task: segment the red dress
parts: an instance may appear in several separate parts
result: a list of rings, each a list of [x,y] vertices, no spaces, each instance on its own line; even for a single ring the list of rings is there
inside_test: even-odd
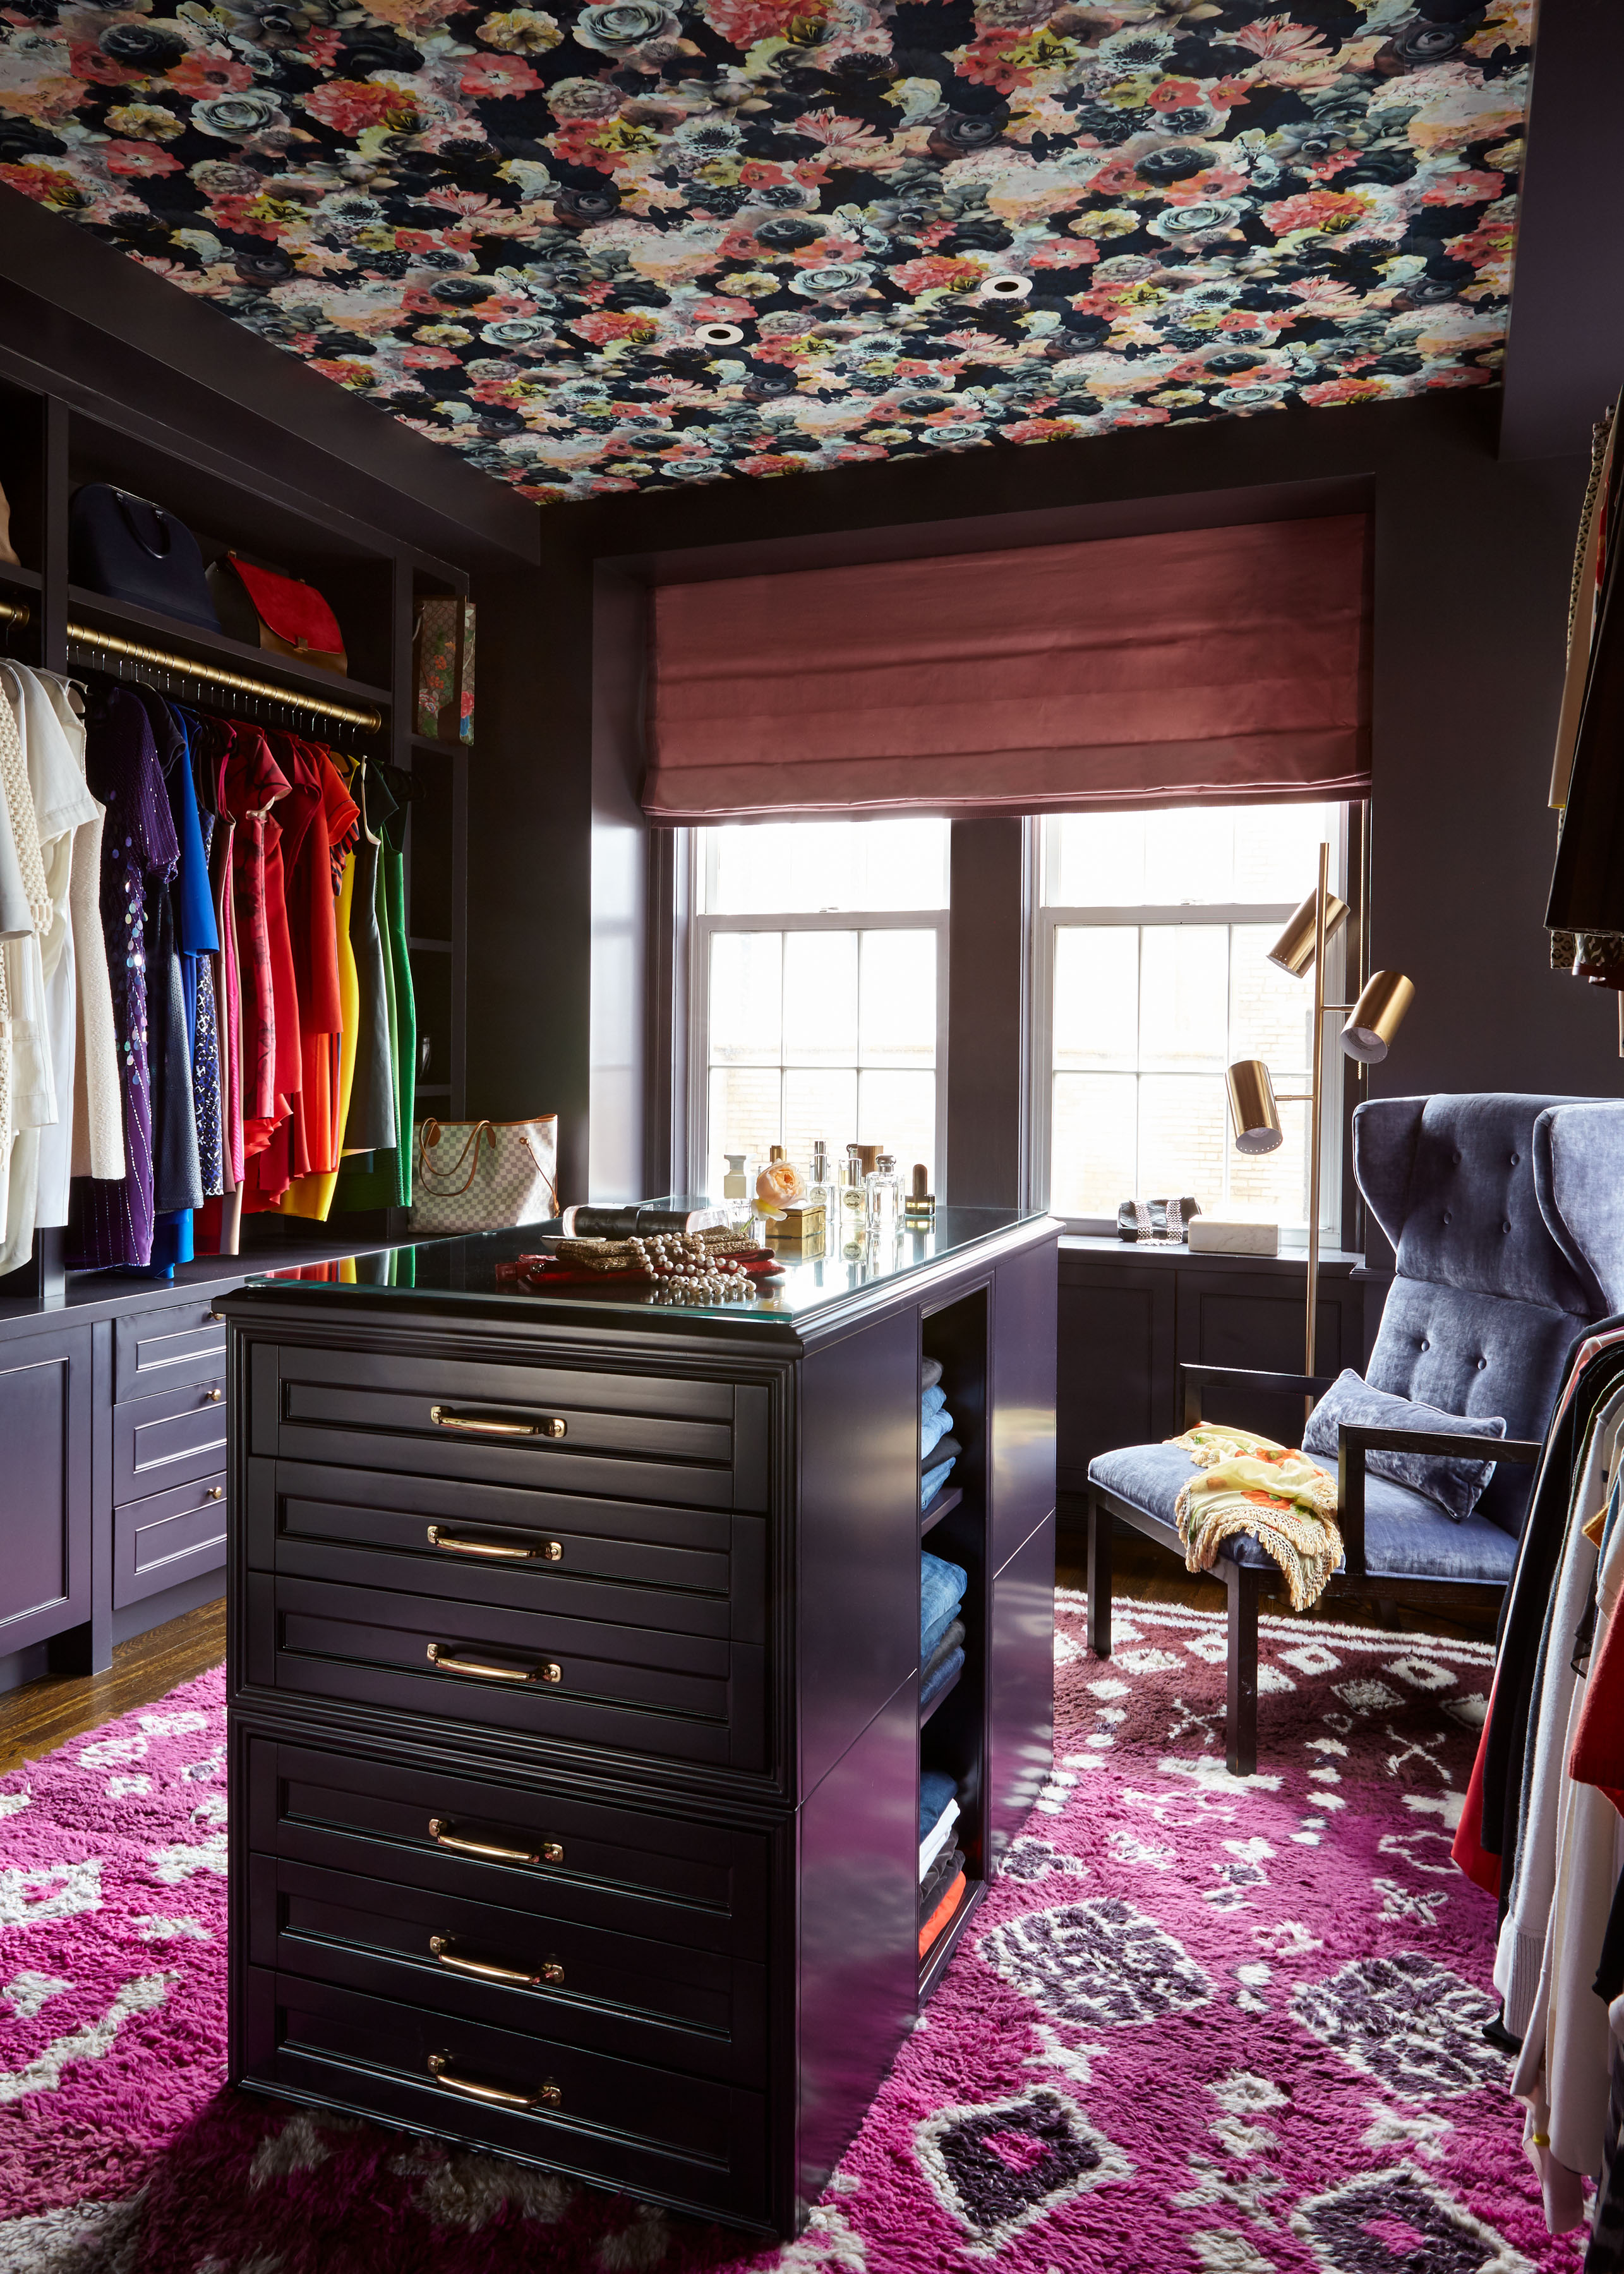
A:
[[[287,1108],[277,1098],[277,993],[270,917],[270,856],[274,852],[276,884],[281,882],[280,829],[271,809],[289,794],[289,783],[275,763],[264,734],[256,727],[232,721],[223,779],[223,802],[233,821],[232,885],[238,953],[243,1090],[242,1109],[245,1169],[266,1147]],[[291,996],[290,957],[286,986]]]

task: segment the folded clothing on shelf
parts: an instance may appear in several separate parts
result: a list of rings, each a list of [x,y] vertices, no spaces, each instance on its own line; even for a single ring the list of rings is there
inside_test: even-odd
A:
[[[921,1467],[930,1465],[929,1457],[940,1441],[945,1438],[953,1427],[953,1419],[944,1404],[932,1412],[921,1412]]]
[[[938,1855],[921,1885],[919,1901],[919,1920],[921,1924],[928,1921],[946,1888],[956,1876],[965,1869],[965,1854],[956,1841],[951,1840]]]
[[[919,1957],[923,1959],[953,1919],[966,1886],[966,1873],[961,1870],[944,1893],[938,1904],[928,1921],[921,1928],[919,1940]]]
[[[929,1708],[943,1693],[953,1684],[964,1665],[966,1655],[963,1645],[954,1647],[944,1658],[939,1655],[933,1662],[932,1671],[922,1679],[920,1703],[921,1711]]]
[[[944,1370],[941,1360],[932,1358],[926,1358],[921,1364],[920,1377],[922,1389],[928,1389],[940,1386]]]
[[[967,1589],[967,1574],[962,1567],[927,1552],[921,1552],[921,1664],[926,1662],[956,1614]]]
[[[921,1665],[921,1683],[929,1682],[942,1662],[956,1649],[962,1648],[966,1639],[965,1625],[962,1618],[955,1617]]]
[[[954,1458],[951,1457],[944,1460],[940,1460],[921,1475],[921,1507],[922,1511],[928,1508],[945,1485],[954,1465]]]
[[[919,1878],[922,1882],[936,1857],[947,1845],[959,1811],[956,1781],[943,1771],[922,1771],[920,1782],[919,1826],[920,1847]]]
[[[941,1412],[945,1405],[947,1394],[939,1382],[926,1389],[921,1396],[921,1414],[929,1415]]]

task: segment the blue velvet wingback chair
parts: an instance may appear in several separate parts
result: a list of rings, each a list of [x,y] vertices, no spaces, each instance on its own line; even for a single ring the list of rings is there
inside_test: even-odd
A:
[[[1624,1301],[1624,1103],[1489,1094],[1371,1101],[1353,1117],[1353,1169],[1366,1205],[1395,1249],[1396,1271],[1365,1374],[1369,1386],[1463,1417],[1503,1416],[1507,1437],[1492,1444],[1496,1472],[1472,1514],[1459,1523],[1408,1487],[1365,1472],[1365,1453],[1378,1447],[1483,1457],[1484,1440],[1343,1427],[1336,1469],[1345,1562],[1326,1592],[1356,1593],[1423,1608],[1497,1607],[1513,1570],[1534,1474],[1570,1346],[1583,1329]],[[1180,1555],[1174,1501],[1193,1472],[1186,1453],[1163,1443],[1107,1452],[1090,1464],[1088,1502],[1089,1633],[1095,1655],[1110,1655],[1112,1532],[1120,1521]],[[1232,1773],[1251,1774],[1257,1757],[1257,1622],[1259,1589],[1279,1578],[1278,1566],[1253,1538],[1241,1535],[1224,1543],[1215,1571],[1229,1588],[1227,1754]],[[1328,1379],[1185,1365],[1184,1427],[1203,1419],[1203,1391],[1219,1410],[1224,1387],[1321,1394]]]

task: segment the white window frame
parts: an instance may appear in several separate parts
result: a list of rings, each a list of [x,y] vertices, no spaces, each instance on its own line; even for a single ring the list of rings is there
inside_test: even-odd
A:
[[[1053,1003],[1056,935],[1062,929],[1083,926],[1282,925],[1301,902],[1256,904],[1184,903],[1163,906],[1080,907],[1045,906],[1042,820],[1034,816],[1025,822],[1028,920],[1028,990],[1031,1007],[1028,1109],[1027,1207],[1049,1209],[1053,1085]],[[1340,1049],[1327,1049],[1322,1033],[1323,1073],[1320,1161],[1320,1241],[1341,1245],[1345,1058]],[[1330,889],[1346,900],[1350,837],[1350,809],[1341,805],[1330,862]],[[1348,926],[1344,925],[1327,950],[1326,995],[1329,1002],[1350,1000],[1345,983]],[[1114,1217],[1062,1217],[1067,1231],[1083,1235],[1116,1234]],[[1282,1225],[1282,1246],[1306,1247],[1307,1228]]]
[[[692,827],[683,832],[688,873],[688,980],[689,1073],[687,1133],[689,1182],[695,1185],[709,1174],[709,973],[711,938],[723,932],[843,932],[888,930],[933,931],[936,941],[935,1182],[938,1195],[946,1190],[948,1115],[947,1108],[950,961],[950,908],[903,911],[852,911],[720,914],[701,913],[698,870],[701,832]],[[831,1161],[841,1159],[850,1133],[828,1133]]]

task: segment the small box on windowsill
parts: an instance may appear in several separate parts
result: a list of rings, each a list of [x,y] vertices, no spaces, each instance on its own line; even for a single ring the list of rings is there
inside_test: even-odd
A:
[[[1189,1224],[1186,1237],[1191,1253],[1274,1256],[1279,1253],[1279,1231],[1277,1224],[1238,1220],[1200,1216]]]
[[[766,1219],[765,1230],[768,1241],[774,1247],[800,1252],[823,1248],[826,1236],[826,1212],[822,1201],[805,1200],[790,1201],[776,1217]]]

